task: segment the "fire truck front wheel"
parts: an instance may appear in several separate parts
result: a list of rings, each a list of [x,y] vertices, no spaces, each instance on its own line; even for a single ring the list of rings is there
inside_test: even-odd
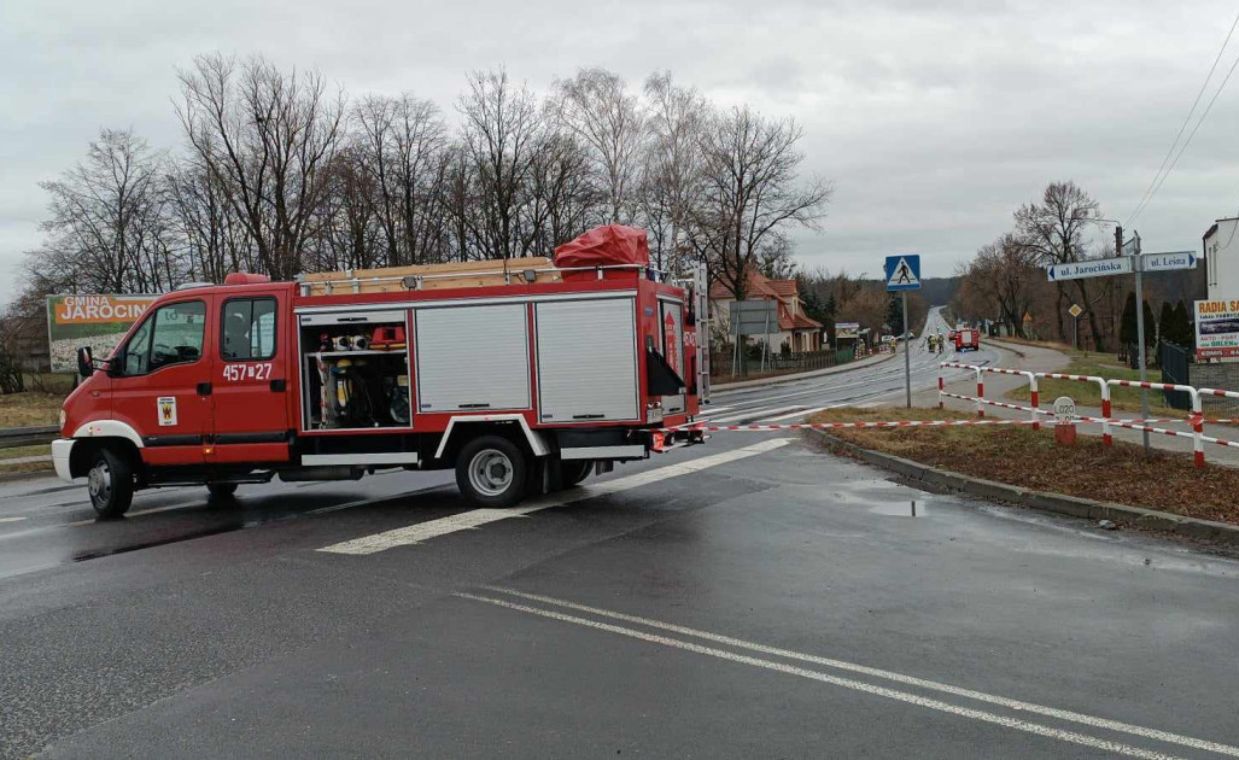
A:
[[[482,436],[467,443],[460,451],[456,461],[456,480],[461,493],[471,502],[479,506],[491,508],[504,508],[513,506],[519,502],[524,495],[529,463],[524,451],[511,440],[498,436]]]
[[[132,466],[128,458],[105,446],[97,451],[87,475],[88,487],[92,505],[99,517],[109,519],[120,517],[129,509],[134,491],[134,478]]]

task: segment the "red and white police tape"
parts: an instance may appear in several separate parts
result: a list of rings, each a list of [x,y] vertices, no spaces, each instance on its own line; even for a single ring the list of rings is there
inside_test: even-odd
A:
[[[939,366],[938,386],[939,408],[943,408],[943,399],[950,398],[976,403],[977,419],[957,420],[924,420],[726,425],[711,424],[707,421],[657,429],[658,433],[693,432],[770,432],[796,430],[936,428],[970,426],[1013,426],[1030,425],[1035,430],[1040,428],[1041,416],[1053,416],[1054,412],[1039,408],[1038,378],[1056,379],[1097,384],[1101,398],[1102,416],[1076,415],[1065,421],[1072,423],[1101,424],[1104,445],[1112,445],[1111,427],[1145,431],[1155,434],[1192,439],[1196,467],[1204,467],[1204,443],[1239,448],[1239,442],[1203,435],[1203,425],[1237,423],[1239,419],[1223,418],[1206,419],[1201,410],[1201,396],[1239,398],[1239,392],[1164,383],[1132,381],[1063,373],[1049,373],[943,362]],[[1185,420],[1172,418],[1125,419],[1112,417],[1111,386],[1187,393],[1191,400],[1192,414]],[[984,398],[983,375],[987,373],[1022,376],[1028,380],[1030,389],[1030,407]],[[972,371],[976,374],[977,396],[969,396],[946,391],[943,370],[952,368]],[[984,419],[985,405],[1030,413],[1030,419]],[[1193,431],[1187,432],[1152,426],[1176,422],[1189,424]]]

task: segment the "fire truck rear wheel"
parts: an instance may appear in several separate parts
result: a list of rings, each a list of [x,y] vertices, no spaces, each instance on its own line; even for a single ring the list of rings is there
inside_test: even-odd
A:
[[[589,474],[593,466],[593,462],[589,460],[572,460],[563,462],[562,467],[562,479],[564,487],[572,487],[582,482]]]
[[[106,447],[98,449],[88,474],[88,489],[93,507],[99,517],[108,519],[121,517],[130,507],[134,489],[133,469],[128,458]]]
[[[513,506],[521,500],[525,492],[529,463],[524,451],[510,440],[497,436],[482,436],[471,441],[462,448],[456,460],[456,478],[458,487],[467,500],[479,506],[491,508],[504,508]]]

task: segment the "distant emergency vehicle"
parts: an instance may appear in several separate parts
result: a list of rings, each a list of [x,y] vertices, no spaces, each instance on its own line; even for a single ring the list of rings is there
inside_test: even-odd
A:
[[[979,351],[980,343],[980,334],[979,330],[972,328],[960,328],[955,331],[954,338],[954,344],[956,352],[961,352],[967,350]]]

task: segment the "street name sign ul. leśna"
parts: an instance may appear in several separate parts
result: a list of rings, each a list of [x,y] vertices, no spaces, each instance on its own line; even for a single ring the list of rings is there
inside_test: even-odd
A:
[[[1193,251],[1178,251],[1162,253],[1151,253],[1142,255],[1140,265],[1143,273],[1191,269],[1196,268],[1197,259]]]

